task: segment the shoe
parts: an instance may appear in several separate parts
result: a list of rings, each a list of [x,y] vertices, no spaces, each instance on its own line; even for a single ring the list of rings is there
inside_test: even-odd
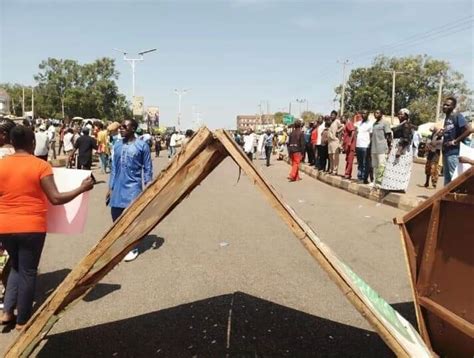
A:
[[[129,262],[134,260],[138,257],[139,253],[138,249],[133,249],[125,256],[124,261],[125,262]]]

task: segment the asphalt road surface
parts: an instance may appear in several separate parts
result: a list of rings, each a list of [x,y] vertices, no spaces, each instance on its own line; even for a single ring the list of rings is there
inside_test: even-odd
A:
[[[306,251],[245,175],[239,176],[238,167],[227,159],[140,244],[141,255],[133,262],[120,264],[80,302],[69,308],[35,354],[41,357],[339,357],[393,356],[389,349]],[[296,211],[337,254],[403,315],[414,324],[414,314],[409,283],[398,230],[392,223],[392,218],[404,213],[396,209],[376,203],[324,184],[304,175],[302,181],[290,183],[286,180],[290,166],[282,162],[275,162],[269,167],[262,167],[263,161],[258,161],[257,165],[266,177]],[[37,288],[38,305],[50,293],[97,241],[111,224],[110,211],[105,206],[106,183],[97,185],[91,195],[89,216],[85,234],[76,236],[49,235],[43,254]],[[0,356],[17,333],[6,329],[0,336]],[[167,158],[155,159],[155,173],[167,164]],[[97,174],[98,180],[106,180],[105,176]]]

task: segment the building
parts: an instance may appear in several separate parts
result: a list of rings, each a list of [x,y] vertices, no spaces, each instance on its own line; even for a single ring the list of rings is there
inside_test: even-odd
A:
[[[6,115],[10,114],[10,97],[8,93],[4,90],[0,88],[0,115]]]
[[[248,129],[256,130],[258,128],[263,125],[272,125],[274,122],[274,114],[265,114],[261,115],[237,115],[236,126],[237,130],[244,131]]]

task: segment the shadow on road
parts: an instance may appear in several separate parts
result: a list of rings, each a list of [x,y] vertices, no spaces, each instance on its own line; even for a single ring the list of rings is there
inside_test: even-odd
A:
[[[138,249],[140,254],[141,254],[151,249],[155,250],[160,248],[164,243],[164,238],[158,236],[153,234],[149,234],[142,239],[137,246]]]
[[[90,327],[49,336],[47,342],[39,353],[39,357],[53,357],[57,356],[78,357],[106,356],[123,357],[148,357],[157,355],[164,357],[245,357],[357,357],[373,356],[384,357],[394,356],[376,333],[315,316],[240,292],[236,292],[130,318]]]

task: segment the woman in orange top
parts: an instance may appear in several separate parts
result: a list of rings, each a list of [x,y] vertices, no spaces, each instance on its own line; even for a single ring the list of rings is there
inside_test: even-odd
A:
[[[55,184],[52,169],[48,163],[37,158],[33,155],[35,144],[35,137],[32,130],[23,126],[15,126],[10,133],[10,139],[16,153],[0,160],[0,239],[9,253],[12,266],[8,279],[3,310],[2,325],[15,321],[14,313],[15,307],[17,311],[16,327],[19,331],[31,316],[35,287],[38,266],[47,231],[47,199],[54,205],[65,204],[84,192],[92,189],[93,185],[91,178],[85,179],[77,189],[67,192],[59,193]]]

